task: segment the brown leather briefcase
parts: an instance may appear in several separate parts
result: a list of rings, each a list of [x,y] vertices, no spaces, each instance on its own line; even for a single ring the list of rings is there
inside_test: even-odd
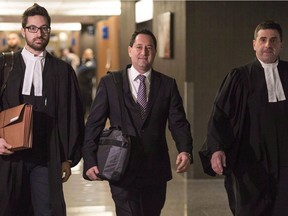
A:
[[[6,140],[8,144],[12,145],[12,151],[30,148],[32,148],[32,138],[33,124],[32,105],[27,104],[23,104],[15,107],[4,110],[0,112],[0,137]]]

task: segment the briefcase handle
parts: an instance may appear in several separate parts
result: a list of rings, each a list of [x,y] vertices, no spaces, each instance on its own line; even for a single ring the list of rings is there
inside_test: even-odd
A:
[[[4,66],[2,71],[1,72],[1,80],[3,81],[2,84],[0,91],[0,98],[1,98],[3,94],[6,87],[6,86],[10,72],[13,70],[14,64],[14,52],[12,51],[10,52],[2,52],[3,57],[4,61]]]

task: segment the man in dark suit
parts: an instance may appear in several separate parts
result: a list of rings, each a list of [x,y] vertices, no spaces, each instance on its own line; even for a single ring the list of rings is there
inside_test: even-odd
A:
[[[123,94],[124,96],[126,125],[128,133],[132,138],[132,149],[127,171],[119,182],[115,183],[110,182],[112,197],[115,203],[117,216],[159,216],[163,207],[165,202],[167,181],[172,180],[172,175],[167,143],[165,135],[166,127],[167,122],[179,152],[176,161],[177,166],[176,171],[182,173],[187,171],[192,161],[192,139],[189,122],[187,121],[181,98],[175,80],[151,68],[156,54],[157,42],[153,33],[147,30],[135,31],[131,39],[128,51],[132,64],[122,71],[123,85]],[[96,97],[92,105],[91,112],[88,118],[85,133],[85,140],[83,148],[84,168],[84,177],[93,180],[99,180],[96,174],[98,174],[97,159],[95,155],[97,147],[99,135],[104,128],[107,118],[109,118],[111,126],[116,126],[121,125],[121,116],[117,89],[113,81],[111,73],[102,78],[99,84]],[[144,84],[138,79],[139,74],[144,76]]]

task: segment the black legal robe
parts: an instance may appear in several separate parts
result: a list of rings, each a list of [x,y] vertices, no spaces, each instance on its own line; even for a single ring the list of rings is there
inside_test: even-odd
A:
[[[52,208],[54,216],[66,216],[66,209],[62,187],[62,178],[61,163],[68,160],[72,160],[72,166],[76,165],[80,160],[81,156],[81,149],[84,133],[84,123],[82,105],[76,76],[71,66],[47,53],[45,60],[45,64],[43,74],[43,104],[39,103],[35,103],[36,106],[43,106],[40,110],[43,116],[42,120],[47,129],[46,134],[46,149],[47,165],[49,170],[50,192]],[[25,215],[34,216],[28,212],[31,207],[31,203],[28,191],[24,196],[19,197],[19,193],[25,192],[27,182],[23,181],[24,168],[23,163],[29,159],[29,150],[15,152],[12,156],[0,156],[0,216],[21,216]],[[15,106],[25,102],[22,93],[22,85],[24,78],[25,64],[21,55],[21,51],[14,53],[14,68],[10,73],[6,89],[0,102],[3,109]],[[0,66],[3,66],[3,58],[0,58]],[[40,108],[34,107],[34,111]],[[39,145],[39,143],[33,143],[33,145]],[[35,128],[34,132],[37,132],[37,128]]]
[[[227,161],[227,167],[225,179],[225,185],[229,200],[230,207],[235,215],[248,216],[271,216],[272,207],[275,196],[275,185],[277,184],[279,167],[288,165],[288,101],[288,63],[283,61],[279,61],[278,68],[279,74],[286,97],[286,101],[279,101],[275,103],[269,103],[264,71],[259,61],[255,61],[245,66],[237,68],[226,76],[218,92],[209,121],[207,138],[204,148],[200,151],[200,155],[205,154],[208,163],[212,154],[216,151],[221,150],[226,153]],[[206,169],[207,173],[212,174],[211,169]],[[207,164],[203,163],[203,166],[207,168]]]

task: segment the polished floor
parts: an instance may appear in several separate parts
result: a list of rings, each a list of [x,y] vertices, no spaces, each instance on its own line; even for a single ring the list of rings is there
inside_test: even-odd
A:
[[[173,172],[173,179],[168,184],[168,188],[166,202],[163,210],[161,216],[230,216],[232,215],[228,207],[227,198],[225,193],[222,179],[210,180],[183,180],[183,178],[177,174]],[[67,208],[67,216],[116,216],[115,211],[108,184],[104,181],[100,181],[90,182],[83,179],[81,173],[82,168],[80,162],[79,165],[73,168],[73,173],[68,182],[64,183],[64,189]]]

